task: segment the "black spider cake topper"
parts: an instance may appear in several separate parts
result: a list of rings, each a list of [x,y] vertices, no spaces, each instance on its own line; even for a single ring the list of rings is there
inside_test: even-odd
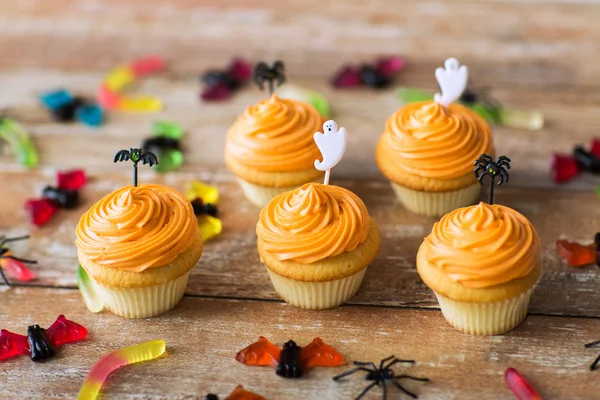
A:
[[[254,69],[253,80],[262,91],[264,88],[264,82],[268,81],[270,95],[274,94],[275,84],[279,86],[283,84],[286,80],[285,73],[285,67],[283,61],[275,61],[270,67],[264,62],[259,62]]]
[[[592,363],[589,368],[591,372],[597,369],[600,363],[600,354]],[[600,346],[600,340],[590,343],[584,345],[585,348],[592,348]]]
[[[141,161],[143,165],[147,164],[151,167],[158,164],[158,159],[154,153],[137,148],[130,148],[130,150],[121,150],[116,154],[114,158],[114,162],[127,161],[132,160],[134,167],[134,186],[137,187],[138,177],[138,168],[137,164]]]
[[[387,399],[387,384],[391,383],[404,393],[417,400],[418,396],[402,386],[397,380],[403,379],[407,379],[424,382],[428,382],[429,378],[420,378],[404,374],[396,376],[394,371],[391,367],[398,363],[405,363],[414,364],[415,360],[405,360],[399,359],[392,355],[392,356],[382,359],[378,367],[372,362],[363,362],[355,361],[352,363],[358,367],[333,377],[333,381],[337,381],[349,375],[362,371],[366,372],[364,379],[368,381],[374,381],[370,384],[358,395],[355,400],[359,400],[365,396],[370,390],[376,386],[381,386],[383,393],[383,400]]]
[[[492,157],[486,154],[481,154],[474,163],[475,166],[474,173],[480,184],[483,186],[482,178],[489,175],[490,183],[489,205],[493,204],[494,196],[494,186],[496,177],[499,177],[498,186],[502,185],[504,183],[509,181],[509,175],[506,169],[510,169],[510,164],[511,160],[505,156],[501,156],[494,162]]]

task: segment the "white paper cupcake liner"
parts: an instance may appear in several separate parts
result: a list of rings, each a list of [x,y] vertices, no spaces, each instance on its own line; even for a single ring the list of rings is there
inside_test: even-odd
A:
[[[498,302],[486,303],[464,302],[455,301],[434,292],[439,302],[441,310],[445,319],[456,329],[469,334],[490,336],[504,333],[518,326],[526,317],[528,311],[530,299],[534,286],[531,289],[521,295],[514,298]]]
[[[391,182],[392,187],[400,203],[404,205],[410,211],[421,215],[433,217],[440,217],[455,209],[468,206],[477,202],[480,196],[481,189],[479,184],[471,185],[465,188],[451,191],[441,192],[433,192],[419,191],[407,188],[398,184]]]
[[[174,280],[158,285],[140,288],[118,288],[101,284],[91,278],[99,295],[103,298],[105,308],[117,315],[129,318],[144,318],[153,317],[163,313],[173,308],[183,297],[188,282],[189,272]]]
[[[288,303],[294,306],[305,309],[325,309],[337,307],[347,301],[355,295],[359,288],[367,268],[365,268],[358,272],[350,276],[337,280],[322,282],[306,282],[289,279],[278,274],[272,271],[267,267],[273,286],[280,296]]]

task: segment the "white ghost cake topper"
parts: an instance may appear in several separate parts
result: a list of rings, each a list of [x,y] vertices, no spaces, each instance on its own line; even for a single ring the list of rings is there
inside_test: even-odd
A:
[[[441,89],[441,93],[435,93],[434,100],[441,105],[446,107],[455,101],[459,99],[462,94],[467,87],[468,71],[467,67],[464,65],[461,66],[456,58],[449,58],[445,61],[444,68],[436,68],[435,75]]]
[[[337,165],[345,153],[347,140],[347,133],[344,127],[343,127],[338,130],[336,122],[332,120],[328,120],[323,125],[323,133],[317,131],[314,135],[314,139],[323,157],[323,161],[315,160],[315,168],[320,171],[325,171],[324,185],[328,185],[329,182],[331,169]]]

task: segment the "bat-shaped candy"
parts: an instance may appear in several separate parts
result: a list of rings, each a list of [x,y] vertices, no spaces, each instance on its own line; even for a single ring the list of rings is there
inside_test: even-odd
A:
[[[236,360],[246,365],[265,366],[270,366],[275,368],[277,375],[289,378],[297,378],[301,377],[303,373],[314,367],[320,366],[327,367],[336,367],[344,364],[343,356],[336,351],[330,346],[324,343],[320,338],[316,338],[308,346],[301,348],[292,340],[285,343],[282,349],[280,349],[263,336],[260,336],[258,341],[243,349],[237,353]]]
[[[22,355],[30,355],[31,361],[40,361],[53,357],[57,347],[70,343],[84,339],[88,333],[87,329],[80,325],[65,318],[64,315],[60,315],[54,323],[47,329],[42,328],[38,325],[32,325],[28,327],[28,332],[26,336],[13,333],[3,329],[0,332],[0,361]]]

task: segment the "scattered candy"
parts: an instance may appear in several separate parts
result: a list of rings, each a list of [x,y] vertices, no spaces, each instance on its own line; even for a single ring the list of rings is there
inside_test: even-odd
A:
[[[37,166],[38,162],[38,154],[36,148],[28,135],[21,126],[21,125],[12,119],[4,117],[0,117],[0,138],[8,143],[12,150],[16,155],[18,162],[24,166],[29,168]]]
[[[382,359],[378,367],[372,362],[352,362],[357,367],[353,369],[336,376],[332,379],[336,382],[345,377],[360,371],[367,372],[364,379],[368,381],[373,381],[357,396],[356,400],[360,399],[367,394],[370,390],[376,386],[381,387],[383,392],[383,398],[387,399],[387,384],[391,383],[404,393],[415,399],[418,398],[416,394],[412,393],[401,385],[397,380],[404,379],[408,379],[423,382],[429,382],[429,378],[420,378],[408,375],[396,375],[391,367],[398,363],[416,364],[414,360],[405,360],[399,359],[393,356]]]
[[[5,247],[6,243],[28,239],[29,235],[18,237],[8,238],[1,234],[0,239],[0,275],[2,278],[5,285],[10,287],[10,285],[4,273],[5,272],[11,277],[19,281],[26,282],[35,278],[35,276],[24,264],[34,264],[38,261],[20,258],[13,255],[8,247]]]
[[[483,96],[477,93],[472,89],[468,87],[461,96],[460,102],[468,107],[485,119],[488,123],[492,123],[520,129],[537,130],[541,129],[544,124],[544,116],[540,112],[534,111],[530,112],[508,109],[504,108],[500,103],[492,99],[488,96]],[[405,104],[430,100],[433,98],[433,94],[429,92],[407,87],[398,87],[396,93],[401,102]]]
[[[97,292],[93,283],[85,270],[81,265],[79,265],[77,275],[78,287],[81,294],[88,309],[93,313],[97,313],[103,310],[104,306],[104,301],[101,296]]]
[[[327,118],[330,112],[329,104],[323,95],[317,92],[295,85],[286,84],[279,90],[278,95],[283,98],[287,98],[295,100],[302,101],[311,105],[317,110],[322,117]]]
[[[489,205],[494,204],[494,187],[502,185],[504,183],[509,181],[509,173],[505,170],[510,169],[510,164],[511,160],[505,156],[501,156],[494,162],[490,156],[486,154],[482,154],[474,163],[474,173],[480,184],[483,186],[482,180],[484,176],[488,176],[490,180],[490,184]],[[500,179],[497,184],[495,182],[496,176]]]
[[[222,232],[222,223],[218,216],[218,209],[216,205],[218,201],[219,195],[218,189],[214,186],[210,186],[198,181],[193,181],[188,184],[186,191],[186,197],[191,203],[198,221],[198,226],[203,240],[206,241],[218,235]]]
[[[225,400],[266,400],[265,398],[257,394],[248,391],[244,389],[242,385],[238,385],[234,390]],[[218,395],[210,393],[204,397],[204,400],[219,400]]]
[[[117,350],[110,353],[101,358],[92,368],[82,386],[78,395],[78,400],[92,400],[97,398],[104,382],[111,373],[120,367],[145,361],[153,360],[161,356],[165,351],[166,344],[164,340],[155,340]]]
[[[377,59],[374,64],[364,64],[359,67],[351,66],[343,66],[342,69],[335,74],[331,81],[332,85],[337,88],[346,88],[357,87],[361,85],[369,86],[376,89],[380,89],[388,87],[393,81],[394,75],[401,71],[405,65],[404,60],[398,56],[394,56]]]
[[[246,365],[257,366],[269,366],[275,369],[277,375],[288,378],[299,378],[306,372],[312,368],[320,366],[327,367],[334,367],[343,365],[344,361],[343,356],[336,351],[330,346],[324,343],[320,338],[316,338],[307,346],[303,348],[299,347],[295,342],[291,340],[285,343],[281,350],[264,337],[260,336],[258,341],[239,351],[236,356],[237,361]]]
[[[91,127],[96,127],[101,125],[104,118],[104,114],[101,108],[97,105],[87,100],[80,97],[75,97],[69,92],[63,89],[45,93],[40,96],[40,102],[50,110],[51,114],[56,121],[63,122],[69,122],[74,120],[75,118],[84,124]]]
[[[565,240],[559,240],[556,242],[557,250],[561,257],[565,260],[572,266],[577,267],[596,263],[600,267],[600,231],[595,236],[594,242],[588,245],[583,245],[579,243]]]
[[[506,384],[518,400],[542,400],[541,396],[537,393],[519,372],[513,368],[507,368],[504,375]]]
[[[228,99],[234,91],[243,86],[252,76],[252,65],[243,59],[235,58],[225,70],[212,70],[208,71],[202,75],[202,81],[205,85],[205,88],[201,94],[202,101],[218,101]]]
[[[163,58],[156,56],[149,56],[151,57],[142,58],[135,60],[131,63],[119,66],[110,71],[106,77],[98,90],[97,99],[100,106],[108,110],[128,111],[137,112],[153,112],[160,111],[163,107],[162,101],[159,98],[150,96],[130,97],[123,94],[123,90],[140,78],[160,71],[165,68],[165,62]]]
[[[141,147],[144,151],[151,152],[157,155],[160,161],[156,168],[157,172],[168,172],[179,168],[183,165],[184,159],[180,144],[180,140],[183,135],[183,128],[179,125],[174,123],[163,121],[156,121],[153,126],[153,137],[144,140]]]
[[[28,199],[25,204],[25,208],[29,212],[32,223],[37,226],[41,226],[48,222],[59,208],[71,209],[77,206],[79,198],[78,190],[87,182],[84,170],[73,170],[71,171],[57,173],[57,187],[47,186],[43,189],[42,198],[38,199]]]
[[[122,150],[118,151],[114,158],[114,163],[119,162],[132,160],[134,168],[134,180],[133,178],[134,187],[137,187],[138,181],[138,162],[142,161],[143,166],[147,164],[151,167],[158,164],[158,160],[155,154],[151,153],[153,152],[145,151],[140,148],[130,148],[130,150]]]
[[[575,146],[571,155],[561,154],[555,153],[551,159],[551,176],[554,182],[559,183],[565,182],[573,178],[581,172],[589,172],[593,174],[600,174],[600,139],[594,139],[591,144],[589,151],[581,146]]]
[[[597,369],[600,363],[600,354],[592,363],[589,368],[591,372]],[[598,341],[597,341],[590,343],[584,345],[585,348],[592,348],[596,347],[600,345],[600,340]]]
[[[30,355],[31,361],[40,361],[45,360],[54,356],[57,348],[63,345],[81,340],[87,336],[88,332],[86,328],[76,323],[65,318],[64,315],[60,315],[54,323],[47,329],[41,328],[38,324],[29,326],[27,336],[16,334],[3,329],[0,332],[0,360],[5,360],[16,356],[25,355]]]

